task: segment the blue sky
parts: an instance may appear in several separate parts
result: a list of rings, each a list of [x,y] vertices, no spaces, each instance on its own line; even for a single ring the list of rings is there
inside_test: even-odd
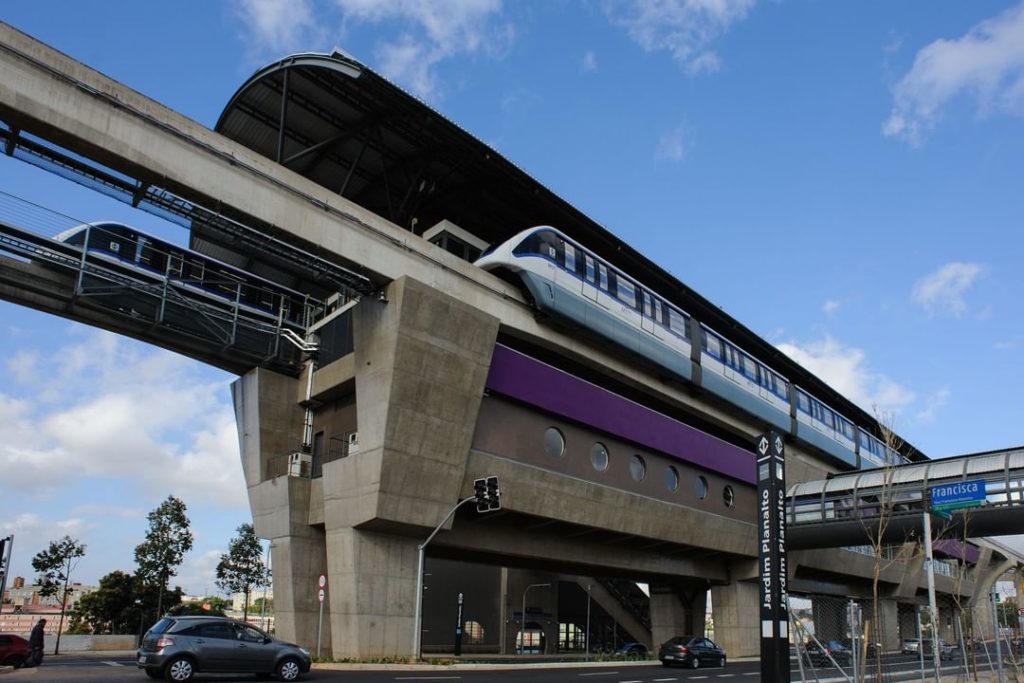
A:
[[[1003,1],[813,2],[806,0],[611,0],[542,2],[375,0],[192,2],[178,4],[39,2],[5,5],[3,20],[210,128],[234,91],[255,69],[290,52],[341,48],[416,94],[863,406],[893,413],[896,431],[932,457],[1020,445],[1024,279],[1018,272],[1024,244],[1024,3]],[[0,302],[0,337],[6,369],[0,381],[0,533],[16,534],[14,572],[31,577],[30,558],[51,539],[70,532],[90,546],[76,578],[91,583],[110,570],[133,568],[132,550],[145,532],[145,515],[171,492],[186,500],[198,539],[177,580],[190,592],[214,591],[212,570],[238,524],[249,520],[228,393],[231,376],[148,346]],[[185,232],[2,156],[0,190],[62,212],[75,220],[120,219],[184,243]]]

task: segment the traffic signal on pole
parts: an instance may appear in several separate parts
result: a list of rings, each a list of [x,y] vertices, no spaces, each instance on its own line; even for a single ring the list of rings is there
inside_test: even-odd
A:
[[[486,492],[487,496],[488,510],[499,510],[501,506],[500,501],[500,490],[497,476],[490,476],[486,478]]]
[[[476,502],[476,510],[479,512],[485,512],[500,509],[500,492],[497,475],[474,480],[474,498]]]
[[[478,512],[486,512],[489,508],[487,498],[487,488],[486,479],[483,478],[474,480],[474,495],[476,502],[476,508]]]

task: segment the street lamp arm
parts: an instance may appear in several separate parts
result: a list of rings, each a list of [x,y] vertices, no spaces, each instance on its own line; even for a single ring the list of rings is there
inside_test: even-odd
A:
[[[458,502],[447,514],[444,518],[433,530],[423,543],[418,546],[418,559],[416,579],[416,588],[412,658],[417,661],[420,657],[421,639],[421,621],[424,565],[425,561],[425,549],[438,532],[453,516],[459,508],[468,503],[476,500],[475,496],[466,498]]]

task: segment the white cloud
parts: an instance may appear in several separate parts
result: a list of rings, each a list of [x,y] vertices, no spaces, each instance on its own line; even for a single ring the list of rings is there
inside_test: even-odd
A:
[[[680,124],[662,133],[655,148],[655,159],[677,162],[683,162],[693,147],[693,132],[691,127],[685,123]]]
[[[626,28],[629,37],[647,51],[669,51],[673,57],[690,74],[712,72],[720,68],[720,59],[710,46],[735,23],[743,20],[754,5],[756,0],[613,0],[606,5],[612,23]]]
[[[236,0],[235,9],[245,28],[246,42],[253,43],[258,52],[269,52],[280,58],[292,52],[309,50],[323,42],[322,29],[315,14],[311,0]]]
[[[845,346],[831,336],[827,336],[822,340],[803,344],[792,342],[777,344],[777,348],[815,375],[823,380],[838,392],[872,414],[877,410],[891,415],[915,401],[915,393],[883,374],[873,371],[868,365],[864,351],[856,348]]]
[[[61,348],[49,358],[40,359],[40,365],[53,370],[31,387],[37,395],[17,400],[0,394],[0,470],[6,474],[0,481],[0,492],[5,490],[44,498],[73,483],[92,477],[126,481],[162,498],[170,492],[227,506],[244,505],[246,499],[234,420],[225,381],[200,381],[194,363],[162,350],[146,350],[110,333],[93,331],[77,343]]]
[[[929,311],[943,310],[955,316],[959,316],[966,311],[967,305],[964,299],[964,295],[985,268],[982,264],[966,262],[950,262],[917,281],[912,289],[911,300]]]
[[[958,39],[939,39],[919,50],[909,72],[893,88],[893,108],[882,128],[884,135],[902,139],[914,145],[920,144],[926,134],[936,126],[943,107],[960,95],[972,99],[982,117],[994,111],[1015,115],[1024,115],[1024,2],[997,16],[979,23]]]
[[[341,10],[345,24],[388,24],[396,36],[393,40],[377,43],[376,54],[380,69],[386,76],[404,85],[420,97],[438,97],[440,93],[436,72],[437,65],[444,60],[459,54],[501,54],[512,41],[515,33],[512,24],[496,20],[501,12],[501,0],[463,0],[459,2],[437,2],[433,0],[391,0],[385,3],[374,0],[334,0],[336,6]]]
[[[596,55],[593,51],[589,50],[584,53],[584,54],[581,60],[581,64],[584,71],[589,72],[597,71],[598,67],[598,63]]]
[[[942,387],[928,396],[925,402],[925,406],[917,413],[916,418],[921,422],[930,422],[934,420],[939,410],[947,404],[952,392],[946,387]]]
[[[841,302],[837,300],[826,300],[822,307],[823,312],[827,315],[831,315],[837,311],[841,306]]]

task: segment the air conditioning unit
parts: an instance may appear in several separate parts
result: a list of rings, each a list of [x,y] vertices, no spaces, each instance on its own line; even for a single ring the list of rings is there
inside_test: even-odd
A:
[[[312,457],[311,454],[302,452],[294,452],[289,455],[288,475],[296,477],[309,477],[310,475]]]
[[[359,450],[358,432],[353,432],[348,434],[347,449],[347,455],[349,456],[357,454]]]

